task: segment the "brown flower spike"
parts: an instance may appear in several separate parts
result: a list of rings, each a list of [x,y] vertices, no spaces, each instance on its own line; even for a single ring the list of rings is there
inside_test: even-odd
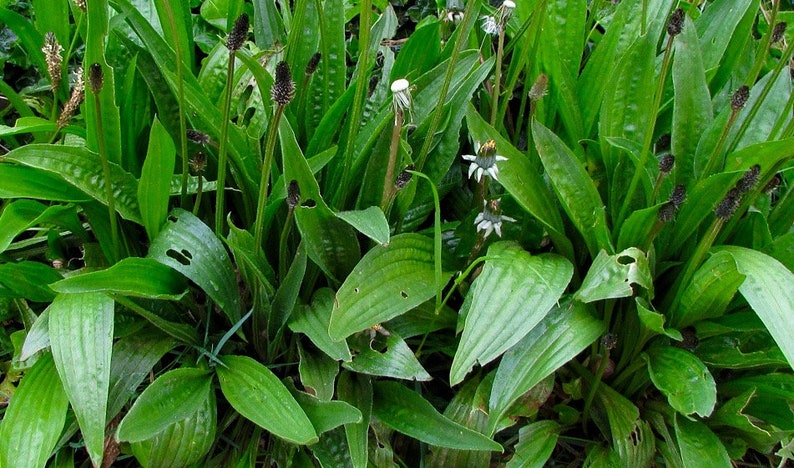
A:
[[[281,61],[276,66],[274,83],[271,89],[271,97],[273,101],[280,105],[285,106],[293,99],[295,91],[295,85],[292,79],[291,72],[289,66],[286,61]]]
[[[247,14],[243,13],[237,18],[227,38],[226,45],[227,49],[232,52],[241,49],[247,38],[249,26],[249,18]]]

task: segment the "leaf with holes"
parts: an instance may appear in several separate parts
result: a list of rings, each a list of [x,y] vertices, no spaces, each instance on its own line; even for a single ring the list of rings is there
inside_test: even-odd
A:
[[[632,285],[636,284],[652,292],[653,282],[647,257],[641,250],[632,247],[614,255],[609,255],[604,250],[600,251],[587,273],[580,288],[575,295],[575,299],[587,303],[605,299],[611,299],[631,296],[634,292]]]
[[[181,209],[176,209],[168,216],[168,221],[150,247],[148,256],[180,272],[204,290],[221,308],[232,323],[236,323],[241,317],[241,305],[233,267],[226,250],[210,228],[190,213]]]

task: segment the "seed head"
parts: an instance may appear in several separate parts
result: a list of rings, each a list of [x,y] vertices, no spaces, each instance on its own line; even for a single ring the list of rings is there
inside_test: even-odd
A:
[[[247,14],[243,12],[236,20],[227,38],[226,46],[229,51],[234,52],[241,49],[247,38],[249,26],[249,18]]]
[[[411,180],[413,175],[410,171],[415,170],[415,166],[412,164],[409,165],[403,170],[399,173],[396,179],[395,184],[395,188],[400,190],[406,187]]]
[[[715,210],[716,217],[724,221],[727,221],[734,215],[740,204],[742,194],[737,188],[731,188]]]
[[[736,187],[742,194],[746,193],[753,189],[758,182],[761,170],[760,165],[756,164],[751,167],[742,175],[741,179],[737,182]]]
[[[200,175],[202,174],[206,167],[206,155],[203,151],[199,151],[190,159],[189,164],[191,169],[195,174]]]
[[[84,12],[85,12],[87,8],[86,4],[86,0],[75,0],[75,4]]]
[[[616,334],[612,333],[607,333],[601,337],[601,343],[604,348],[611,350],[615,348],[618,342],[618,338]]]
[[[672,154],[667,154],[660,158],[658,167],[661,174],[669,174],[673,168],[675,162],[675,158]]]
[[[742,109],[746,104],[749,98],[749,88],[747,85],[743,85],[736,90],[732,96],[730,105],[733,111],[738,111]]]
[[[98,63],[93,63],[89,68],[89,76],[88,78],[89,86],[93,94],[100,94],[103,84],[103,80],[104,74],[103,70],[102,65]]]
[[[307,64],[305,71],[305,76],[309,76],[315,73],[317,69],[322,56],[322,55],[319,51],[312,55],[312,56]]]
[[[670,195],[669,202],[673,204],[677,208],[681,206],[685,202],[686,198],[686,187],[682,184],[677,184],[674,188]]]
[[[209,135],[198,130],[194,129],[189,129],[186,131],[186,135],[189,140],[197,144],[202,145],[206,145],[210,143],[210,139]]]
[[[57,125],[60,130],[67,125],[78,108],[84,99],[85,93],[85,84],[83,76],[83,70],[81,66],[76,72],[77,78],[71,93],[69,100],[65,103],[61,113],[57,121]]]
[[[548,77],[545,73],[541,73],[536,79],[528,92],[528,96],[531,101],[536,102],[543,98],[547,94],[548,90]]]
[[[778,189],[782,182],[782,178],[779,174],[775,174],[771,180],[766,184],[762,190],[762,192],[770,196],[774,191]]]
[[[670,36],[675,36],[681,33],[684,23],[685,16],[684,12],[681,8],[677,8],[672,14],[668,22],[667,31]]]
[[[774,27],[771,38],[771,43],[776,43],[782,39],[786,30],[787,24],[786,22],[777,22]]]
[[[295,85],[292,79],[291,72],[289,66],[286,61],[281,61],[276,66],[274,83],[271,89],[271,97],[273,101],[282,106],[287,105],[293,99],[295,91]]]
[[[678,207],[672,202],[668,201],[661,206],[658,211],[657,216],[659,220],[663,223],[667,223],[673,220],[678,211]]]
[[[297,181],[293,179],[290,182],[287,189],[287,196],[286,201],[289,208],[293,209],[299,205],[301,199],[301,195],[299,185]]]
[[[45,55],[45,60],[47,65],[47,69],[50,79],[51,88],[54,92],[60,85],[61,81],[61,75],[62,55],[63,49],[52,32],[48,32],[45,36],[44,45],[41,50]]]

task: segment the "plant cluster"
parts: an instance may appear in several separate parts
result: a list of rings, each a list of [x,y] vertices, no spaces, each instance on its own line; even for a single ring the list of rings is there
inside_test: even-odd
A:
[[[794,445],[794,163],[791,13],[774,1],[725,0],[688,3],[670,0],[445,2],[392,5],[382,0],[208,1],[130,0],[0,2],[0,292],[0,403],[0,466],[473,466],[714,466],[787,464]]]

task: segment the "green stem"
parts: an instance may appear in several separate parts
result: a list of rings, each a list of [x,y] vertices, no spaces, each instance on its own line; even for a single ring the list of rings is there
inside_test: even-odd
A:
[[[120,253],[119,246],[119,235],[115,207],[115,198],[113,192],[111,171],[107,153],[106,144],[104,136],[101,107],[100,95],[95,93],[93,97],[94,103],[96,128],[97,132],[97,140],[105,183],[105,187],[111,232],[112,244],[112,258],[108,259],[112,265],[118,261]]]
[[[257,254],[261,254],[263,246],[265,210],[266,210],[268,198],[269,179],[274,157],[275,145],[278,133],[279,123],[284,111],[284,105],[277,105],[272,119],[270,125],[266,139],[264,161],[262,166],[255,222],[254,227],[255,243]]]
[[[720,171],[724,169],[725,155],[722,151],[727,141],[728,135],[735,122],[739,112],[738,110],[732,110],[731,114],[721,134],[719,139],[712,152],[704,168],[699,177],[702,179],[708,177],[715,169]]]
[[[289,256],[288,253],[288,247],[287,242],[292,228],[294,217],[294,208],[290,207],[288,211],[287,217],[279,239],[279,280],[283,282],[288,270],[287,260]]]
[[[227,143],[230,120],[230,112],[232,93],[234,85],[235,51],[229,51],[229,57],[227,69],[227,84],[224,99],[222,124],[220,136],[218,159],[218,168],[216,192],[215,223],[215,234],[221,238],[223,234],[224,219],[225,209],[224,201],[225,191],[225,181],[228,162],[227,153]]]
[[[391,202],[396,193],[395,183],[395,175],[394,175],[397,158],[398,149],[399,149],[400,136],[403,123],[403,111],[398,108],[395,115],[395,123],[393,127],[392,137],[390,145],[389,157],[385,174],[383,191],[380,206],[388,220],[388,213]]]
[[[429,184],[433,195],[434,203],[434,265],[436,292],[436,310],[441,310],[443,285],[442,282],[442,247],[440,201],[437,189],[430,178],[426,175],[417,171],[408,171],[413,174],[426,180]]]
[[[498,111],[498,104],[501,85],[501,68],[503,59],[504,39],[506,25],[502,25],[499,30],[496,61],[494,75],[494,84],[492,90],[492,98],[490,122],[491,126],[495,128]]]

